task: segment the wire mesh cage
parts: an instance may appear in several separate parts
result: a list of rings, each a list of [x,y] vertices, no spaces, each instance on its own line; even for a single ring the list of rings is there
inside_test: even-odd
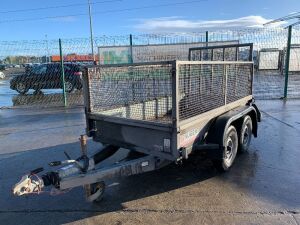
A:
[[[100,66],[89,68],[87,75],[86,85],[89,95],[86,104],[91,113],[106,117],[113,117],[156,122],[157,123],[172,123],[172,119],[184,120],[201,114],[252,95],[253,67],[253,62],[218,62],[208,61],[204,62],[196,61],[174,61],[172,62],[146,63],[135,64]]]
[[[184,120],[201,114],[233,102],[248,96],[252,95],[253,67],[252,62],[215,62],[211,61],[201,62],[194,61],[196,62],[178,62],[179,90],[178,90],[180,98],[179,105],[179,120]]]
[[[122,118],[150,121],[156,121],[162,123],[171,123],[172,92],[172,64],[168,62],[161,62],[157,63],[151,63],[130,65],[106,66],[101,66],[94,68],[90,68],[88,71],[89,107],[92,113],[96,113],[101,115],[112,116]]]

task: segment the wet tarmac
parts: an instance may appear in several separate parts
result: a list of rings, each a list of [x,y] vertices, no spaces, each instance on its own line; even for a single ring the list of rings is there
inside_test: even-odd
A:
[[[80,149],[78,142],[78,136],[84,132],[85,122],[82,108],[33,110],[25,109],[5,109],[0,111],[0,218],[1,224],[61,224],[65,223],[80,224],[233,224],[300,224],[300,100],[290,100],[286,102],[274,101],[257,101],[258,105],[262,111],[263,121],[259,125],[259,138],[253,139],[249,152],[239,155],[234,166],[230,172],[221,174],[214,169],[209,161],[196,157],[181,166],[171,165],[160,170],[136,176],[110,181],[102,203],[94,204],[85,202],[83,191],[80,187],[62,195],[52,196],[47,193],[25,197],[15,197],[10,193],[12,185],[16,183],[24,173],[38,167],[46,165],[50,161],[65,159],[63,152],[65,149],[74,158],[78,156]],[[89,141],[88,146],[90,154],[99,148],[100,144]],[[118,155],[114,156],[113,160],[126,154],[126,149]],[[46,166],[46,170],[51,169]]]
[[[14,91],[10,89],[9,84],[9,80],[7,79],[0,79],[0,108],[3,107],[8,107],[13,105],[12,98],[17,95],[17,92]]]

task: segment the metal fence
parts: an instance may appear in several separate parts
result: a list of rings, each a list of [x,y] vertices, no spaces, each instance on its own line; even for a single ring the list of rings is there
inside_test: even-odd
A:
[[[278,49],[274,49],[270,48],[271,49],[264,49],[260,50],[258,55],[257,62],[257,69],[260,71],[265,71],[263,70],[270,71],[281,71],[282,69],[282,51]]]
[[[92,64],[94,60],[99,64],[151,62],[174,60],[188,60],[190,48],[234,44],[253,43],[253,57],[255,72],[253,88],[253,94],[256,99],[274,99],[284,97],[286,88],[288,98],[300,98],[300,29],[295,27],[292,31],[290,48],[287,50],[288,34],[288,29],[276,28],[210,31],[207,37],[205,32],[201,33],[166,34],[153,34],[110,36],[103,36],[94,38],[95,56],[91,55],[91,46],[89,38],[77,39],[62,39],[61,58],[58,40],[22,41],[14,41],[0,42],[0,70],[5,75],[4,79],[0,78],[0,107],[10,106],[17,107],[33,107],[72,106],[83,105],[83,97],[81,81],[81,74],[85,66]],[[235,59],[237,54],[233,49],[226,52],[225,61]],[[214,61],[223,56],[220,49],[214,53]],[[245,57],[247,49],[240,49],[238,53],[239,57]],[[150,93],[130,93],[136,98]],[[289,70],[286,74],[286,62],[289,51]],[[208,52],[201,53],[201,57],[210,57]],[[198,52],[191,60],[196,60],[200,56]],[[130,87],[126,87],[128,96],[131,91]],[[111,82],[108,86],[121,85]],[[138,83],[134,85],[150,85]],[[122,94],[120,101],[124,98]]]
[[[106,64],[134,63],[149,62],[155,62],[175,60],[188,60],[189,56],[189,49],[197,47],[226,45],[235,44],[239,41],[232,40],[228,41],[202,42],[180,43],[157,44],[139,45],[117,46],[106,46],[98,47],[99,60],[99,64],[105,65]]]

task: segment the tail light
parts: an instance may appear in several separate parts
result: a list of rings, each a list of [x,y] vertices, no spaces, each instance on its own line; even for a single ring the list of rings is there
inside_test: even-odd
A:
[[[78,76],[82,76],[82,72],[74,72],[74,75]]]

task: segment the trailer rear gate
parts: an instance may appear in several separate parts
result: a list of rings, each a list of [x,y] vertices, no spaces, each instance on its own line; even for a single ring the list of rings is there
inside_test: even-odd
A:
[[[179,149],[183,147],[189,147],[197,138],[201,138],[207,130],[210,122],[214,118],[232,109],[245,104],[252,99],[253,62],[221,61],[171,61],[169,62],[141,63],[135,64],[105,65],[88,68],[84,81],[86,107],[88,111],[87,118],[92,127],[88,127],[89,130],[97,129],[93,136],[95,140],[104,143],[112,144],[173,160],[179,157]]]

